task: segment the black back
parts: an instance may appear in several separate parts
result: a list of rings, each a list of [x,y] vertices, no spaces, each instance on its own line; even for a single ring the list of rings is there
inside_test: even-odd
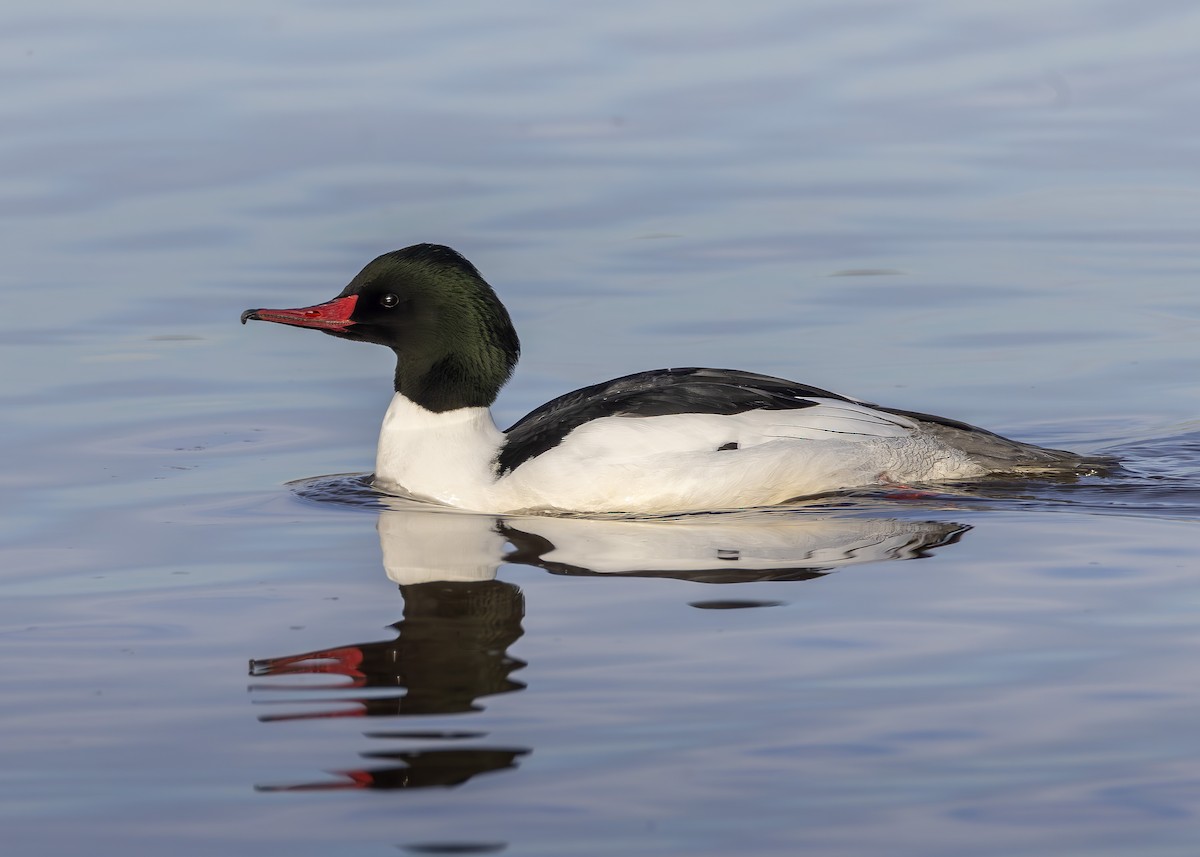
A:
[[[677,368],[641,372],[577,390],[554,399],[534,410],[506,431],[507,437],[498,457],[497,470],[500,475],[511,471],[524,462],[557,446],[571,431],[594,419],[613,416],[644,417],[686,413],[729,415],[754,410],[787,410],[811,407],[817,404],[813,398],[853,401],[836,393],[778,378],[743,371],[701,368]]]

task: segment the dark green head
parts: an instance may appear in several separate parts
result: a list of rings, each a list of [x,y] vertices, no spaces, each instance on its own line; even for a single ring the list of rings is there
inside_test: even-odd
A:
[[[463,407],[490,406],[513,371],[519,355],[519,341],[506,309],[472,264],[455,251],[442,245],[420,244],[379,256],[365,267],[334,300],[311,307],[286,310],[254,309],[242,313],[242,321],[261,320],[317,329],[342,338],[375,343],[391,348],[398,355],[394,389],[423,407],[440,412]]]

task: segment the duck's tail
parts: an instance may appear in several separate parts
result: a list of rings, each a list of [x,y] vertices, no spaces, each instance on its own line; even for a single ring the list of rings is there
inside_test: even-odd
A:
[[[1043,447],[1010,439],[967,423],[927,414],[888,408],[882,410],[906,417],[918,423],[922,430],[946,445],[963,452],[980,465],[993,473],[1015,473],[1031,475],[1107,475],[1119,469],[1119,462],[1115,457],[1082,455],[1070,451]]]

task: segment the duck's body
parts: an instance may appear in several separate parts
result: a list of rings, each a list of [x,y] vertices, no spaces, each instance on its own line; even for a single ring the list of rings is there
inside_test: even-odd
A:
[[[249,310],[242,317],[320,329],[342,337],[386,344],[397,352],[396,393],[382,424],[374,481],[384,491],[414,495],[464,509],[489,512],[552,511],[653,513],[730,509],[777,504],[800,497],[851,488],[973,479],[994,472],[1072,472],[1088,463],[1076,454],[1019,443],[957,421],[880,407],[782,379],[731,370],[675,369],[639,373],[569,393],[541,406],[503,433],[493,422],[489,407],[514,367],[520,348],[505,309],[471,264],[447,247],[418,245],[375,259],[333,302],[296,310]]]
[[[860,486],[941,482],[983,476],[1001,466],[1044,469],[1064,465],[1063,454],[1013,442],[971,427],[926,421],[765,376],[711,369],[677,369],[641,373],[566,395],[539,408],[505,432],[497,428],[487,407],[462,408],[440,413],[427,410],[397,392],[384,418],[376,460],[375,483],[385,491],[426,497],[451,506],[490,512],[553,510],[648,513],[769,506],[800,497]],[[722,405],[697,400],[687,392],[699,387],[709,393],[728,392]],[[769,383],[776,393],[754,395]],[[1016,455],[1025,463],[1013,466],[1007,457]]]

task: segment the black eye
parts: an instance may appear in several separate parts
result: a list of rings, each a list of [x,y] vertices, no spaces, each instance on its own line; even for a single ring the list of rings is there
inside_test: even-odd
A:
[[[399,304],[399,299],[397,295],[392,293],[388,293],[381,296],[380,303],[384,308],[393,308]]]

